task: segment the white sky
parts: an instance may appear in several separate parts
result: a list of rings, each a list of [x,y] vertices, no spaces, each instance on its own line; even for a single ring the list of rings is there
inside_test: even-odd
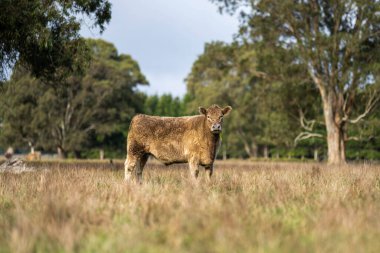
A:
[[[182,96],[186,91],[186,86],[184,80],[191,70],[192,64],[203,51],[204,43],[218,40],[230,42],[238,29],[238,19],[234,17],[219,14],[216,6],[207,0],[113,0],[112,5],[112,18],[104,33],[100,35],[97,29],[90,29],[83,25],[81,33],[83,37],[101,38],[114,44],[120,53],[130,54],[139,64],[142,71],[151,85],[139,89],[151,94],[157,94],[170,93],[177,96]]]

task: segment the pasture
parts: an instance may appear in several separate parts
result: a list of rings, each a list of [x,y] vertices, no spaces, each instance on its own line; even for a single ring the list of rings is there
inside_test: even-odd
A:
[[[332,167],[323,164],[305,163],[282,163],[233,161],[216,163],[213,179],[208,183],[203,169],[198,184],[192,183],[187,166],[173,166],[167,167],[151,162],[146,165],[143,185],[123,183],[124,173],[121,160],[112,167],[107,163],[73,162],[34,163],[40,168],[35,172],[16,174],[0,174],[0,252],[380,252],[380,166],[367,164]]]

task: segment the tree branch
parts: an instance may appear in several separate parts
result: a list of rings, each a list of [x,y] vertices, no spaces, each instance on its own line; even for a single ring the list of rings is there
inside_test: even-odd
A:
[[[300,107],[299,110],[299,117],[300,123],[302,128],[309,132],[313,131],[314,124],[316,123],[316,120],[307,120],[305,117],[304,113]]]
[[[380,100],[380,96],[379,91],[375,90],[370,96],[366,105],[364,112],[356,117],[355,119],[349,119],[348,115],[346,113],[342,119],[342,121],[348,122],[354,124],[358,123],[360,121],[368,115],[374,108]]]
[[[312,132],[315,124],[316,122],[316,120],[307,120],[305,117],[305,115],[301,108],[299,108],[299,118],[301,126],[304,130],[307,130],[305,132],[301,132],[294,140],[294,145],[296,146],[299,141],[311,138],[321,138],[324,136],[321,134]]]
[[[316,133],[306,132],[302,132],[295,138],[294,142],[295,146],[297,145],[299,141],[311,138],[322,138],[323,136],[322,134]]]
[[[347,138],[346,137],[345,141],[350,141],[351,140],[358,141],[362,140],[358,137],[356,136],[352,136]]]

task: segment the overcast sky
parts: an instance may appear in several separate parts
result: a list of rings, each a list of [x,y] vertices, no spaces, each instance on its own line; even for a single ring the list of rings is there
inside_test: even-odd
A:
[[[182,96],[186,90],[184,80],[190,71],[193,63],[203,51],[204,43],[219,40],[228,42],[232,41],[233,35],[237,32],[238,26],[237,18],[225,14],[221,15],[217,12],[217,7],[207,0],[113,0],[112,5],[112,18],[104,33],[100,35],[98,30],[82,26],[81,34],[85,37],[100,38],[113,43],[120,53],[130,54],[139,64],[142,71],[150,83],[149,87],[140,88],[150,94],[156,94],[171,93],[177,96]]]

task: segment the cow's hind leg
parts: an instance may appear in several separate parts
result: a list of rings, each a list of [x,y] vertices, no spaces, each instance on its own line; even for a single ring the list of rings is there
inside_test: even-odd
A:
[[[137,180],[140,184],[142,181],[142,175],[144,167],[149,157],[149,154],[144,154],[141,158],[138,165],[137,164],[136,171],[137,176]]]
[[[212,164],[210,165],[206,165],[205,167],[205,171],[209,173],[208,174],[207,179],[210,180],[211,180],[211,179],[213,172],[214,169]]]

